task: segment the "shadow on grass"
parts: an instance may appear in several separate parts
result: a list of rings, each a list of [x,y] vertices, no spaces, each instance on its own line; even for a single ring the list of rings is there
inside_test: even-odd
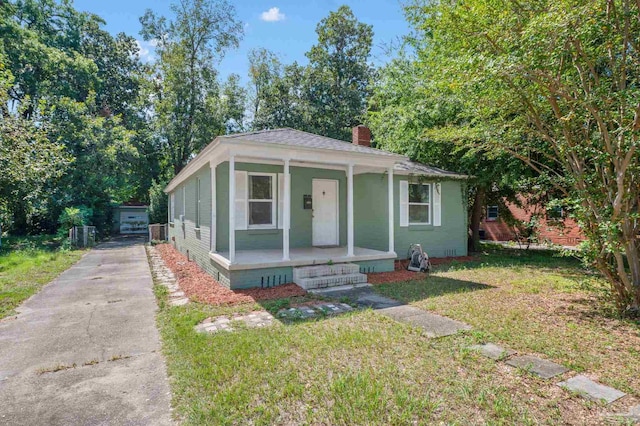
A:
[[[435,271],[440,272],[445,272],[459,270],[467,270],[496,267],[497,268],[531,268],[539,270],[541,272],[552,272],[567,276],[573,277],[579,274],[586,274],[595,273],[585,268],[578,257],[574,255],[566,255],[557,250],[524,250],[505,248],[497,248],[492,247],[485,248],[480,252],[473,254],[477,259],[466,262],[460,262],[454,261],[435,266]]]
[[[448,294],[455,294],[485,290],[495,288],[494,286],[480,283],[437,276],[430,276],[423,280],[415,280],[396,283],[382,284],[374,286],[375,292],[397,300],[401,302],[408,303],[441,296]]]

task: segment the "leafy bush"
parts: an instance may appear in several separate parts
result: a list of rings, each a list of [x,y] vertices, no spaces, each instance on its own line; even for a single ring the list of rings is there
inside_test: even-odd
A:
[[[84,206],[79,206],[77,207],[66,207],[59,217],[58,222],[60,226],[58,230],[58,236],[62,237],[66,236],[70,228],[77,226],[82,226],[87,225],[89,220],[93,214],[93,210]]]
[[[163,180],[157,181],[154,180],[149,190],[149,224],[160,223],[166,223],[168,215],[168,201],[167,194],[164,193],[163,190],[167,183]]]

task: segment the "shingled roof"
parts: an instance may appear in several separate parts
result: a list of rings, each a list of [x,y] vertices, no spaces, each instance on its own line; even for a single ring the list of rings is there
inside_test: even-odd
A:
[[[219,139],[237,139],[249,141],[296,147],[320,149],[378,155],[388,157],[394,157],[407,158],[401,155],[382,150],[359,145],[294,129],[290,128],[281,128],[279,129],[268,130],[220,136]]]
[[[394,170],[412,173],[412,174],[416,174],[433,177],[444,177],[452,179],[465,179],[469,177],[466,175],[444,170],[436,167],[431,166],[421,163],[407,160],[400,163],[395,164]]]

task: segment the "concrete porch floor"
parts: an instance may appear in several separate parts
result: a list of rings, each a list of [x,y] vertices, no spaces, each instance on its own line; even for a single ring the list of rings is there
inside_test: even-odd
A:
[[[359,247],[354,247],[354,256],[351,257],[347,256],[347,246],[342,246],[338,247],[314,247],[290,248],[290,260],[286,261],[282,258],[282,249],[256,250],[237,250],[234,264],[229,263],[229,252],[210,253],[211,258],[229,270],[240,270],[264,268],[270,267],[299,266],[321,264],[325,264],[329,262],[338,263],[375,260],[392,259],[396,259],[396,254],[383,251]]]

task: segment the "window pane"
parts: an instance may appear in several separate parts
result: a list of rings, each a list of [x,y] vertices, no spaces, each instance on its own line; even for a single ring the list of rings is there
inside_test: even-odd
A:
[[[249,225],[272,225],[272,202],[249,202]]]
[[[425,205],[409,205],[409,223],[429,223],[429,206]]]
[[[249,195],[249,199],[272,199],[271,188],[272,190],[271,176],[250,176]]]
[[[490,219],[497,219],[498,215],[498,207],[496,206],[489,206],[487,210],[487,218]]]
[[[429,203],[429,191],[430,185],[414,184],[409,184],[409,202],[422,203]]]

